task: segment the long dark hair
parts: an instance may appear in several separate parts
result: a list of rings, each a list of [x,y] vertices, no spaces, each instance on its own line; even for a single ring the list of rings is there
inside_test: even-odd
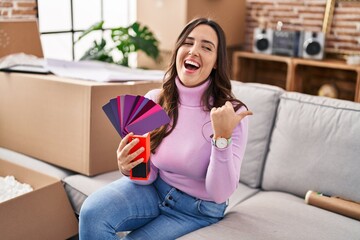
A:
[[[231,90],[231,84],[229,74],[228,63],[225,34],[220,25],[211,19],[203,18],[199,18],[193,20],[187,24],[178,37],[175,47],[173,51],[170,63],[165,75],[162,89],[160,93],[158,102],[165,110],[172,121],[171,123],[153,131],[151,134],[151,151],[154,153],[156,149],[164,138],[170,134],[177,124],[178,116],[178,110],[179,94],[175,82],[175,78],[177,77],[176,62],[177,51],[183,44],[188,35],[198,26],[203,24],[212,27],[216,33],[218,38],[217,61],[216,69],[213,69],[210,75],[210,83],[208,89],[203,93],[202,100],[206,111],[210,111],[212,107],[220,107],[224,105],[226,101],[230,101],[233,103],[235,111],[243,106],[247,107],[243,103],[235,98]]]

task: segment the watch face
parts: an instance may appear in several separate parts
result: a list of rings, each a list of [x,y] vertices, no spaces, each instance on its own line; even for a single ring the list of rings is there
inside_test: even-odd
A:
[[[216,141],[216,147],[220,148],[224,148],[227,147],[228,143],[228,141],[224,138],[218,138]]]

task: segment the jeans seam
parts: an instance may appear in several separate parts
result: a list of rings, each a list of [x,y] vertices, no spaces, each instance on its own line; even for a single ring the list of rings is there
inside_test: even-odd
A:
[[[197,206],[199,213],[200,213],[204,216],[206,216],[212,218],[221,218],[224,216],[220,217],[207,215],[209,214],[204,212],[201,210],[201,204],[204,202],[208,202],[200,199],[199,201],[198,199]],[[225,207],[223,212],[222,213],[223,215],[226,209],[226,207]]]
[[[114,236],[113,240],[119,240],[120,239],[119,236],[117,236],[116,232],[115,234],[115,238]]]
[[[124,237],[129,240],[134,240],[134,239],[127,235],[127,236]],[[121,239],[123,239],[122,237]]]
[[[153,214],[151,215],[140,217],[134,217],[130,216],[126,218],[121,222],[116,225],[115,228],[116,229],[118,229],[120,225],[121,226],[124,223],[129,220],[140,219],[144,219],[153,218],[159,215],[155,214]]]

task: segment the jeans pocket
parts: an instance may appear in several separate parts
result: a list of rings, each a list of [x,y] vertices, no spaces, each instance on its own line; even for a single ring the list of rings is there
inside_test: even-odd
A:
[[[206,216],[217,218],[222,218],[224,217],[224,213],[226,209],[227,205],[226,203],[216,204],[218,203],[208,201],[200,200],[198,200],[198,211],[202,214]]]

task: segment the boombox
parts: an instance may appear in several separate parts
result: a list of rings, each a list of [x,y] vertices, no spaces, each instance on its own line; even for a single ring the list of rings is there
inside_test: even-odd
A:
[[[265,29],[255,28],[254,33],[253,52],[259,53],[279,55],[285,56],[296,57],[300,57],[314,59],[323,59],[324,53],[325,38],[323,32],[295,31],[274,31],[270,29]]]

